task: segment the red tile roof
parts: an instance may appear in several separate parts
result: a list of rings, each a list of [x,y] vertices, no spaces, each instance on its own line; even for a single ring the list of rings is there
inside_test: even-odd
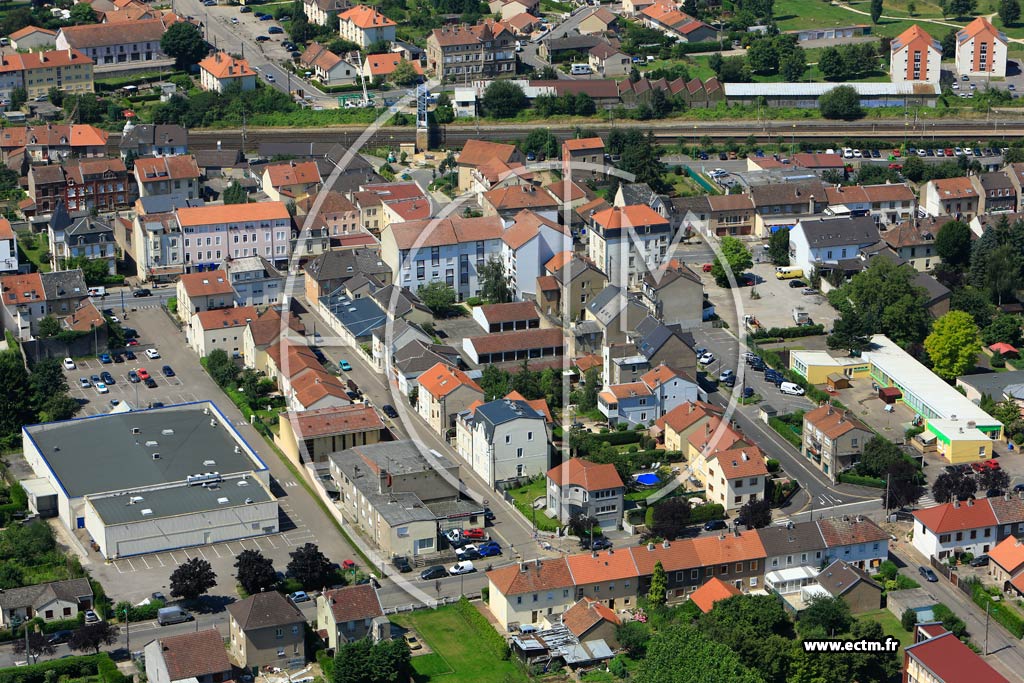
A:
[[[1024,541],[1013,536],[1009,536],[988,552],[991,561],[994,562],[1012,576],[1016,574],[1024,565]]]
[[[457,159],[459,165],[470,166],[478,166],[492,159],[497,159],[507,164],[516,156],[516,147],[513,145],[472,139],[466,142]]]
[[[662,364],[641,376],[641,380],[652,389],[656,388],[661,385],[674,379],[678,379],[683,378],[681,374],[666,365]]]
[[[70,47],[81,49],[123,45],[133,43],[146,42],[159,43],[166,29],[163,18],[129,22],[127,26],[121,22],[113,24],[96,24],[62,27],[60,31]]]
[[[558,348],[564,347],[563,330],[556,328],[543,329],[535,328],[468,338],[464,341],[469,342],[478,354],[490,354],[525,349]]]
[[[532,185],[511,185],[505,187],[501,187],[490,190],[483,195],[484,199],[497,210],[534,209],[557,208],[559,202],[548,193]]]
[[[707,403],[699,401],[683,403],[656,421],[656,426],[662,429],[669,426],[674,432],[680,433],[702,419],[708,418],[712,415],[721,415],[722,409]]]
[[[622,207],[614,207],[595,213],[592,218],[594,223],[608,229],[619,229],[633,227],[668,224],[668,220],[646,205],[634,205]]]
[[[741,594],[741,591],[734,586],[726,583],[716,577],[713,577],[688,596],[694,602],[703,613],[710,612],[716,602]]]
[[[193,179],[199,178],[201,174],[193,154],[166,157],[150,158],[140,158],[135,160],[135,168],[136,176],[144,183],[172,180]]]
[[[631,554],[624,550],[606,550],[594,553],[583,553],[571,555],[566,558],[575,584],[579,586],[607,581],[625,580],[639,575],[638,570]]]
[[[207,675],[232,671],[232,667],[228,659],[223,638],[215,628],[203,630],[159,639],[160,651],[166,665],[169,681],[175,681],[193,678],[201,678]]]
[[[296,401],[300,406],[309,407],[326,398],[333,397],[344,401],[348,404],[349,400],[345,388],[338,377],[325,371],[320,367],[307,369],[303,372],[291,372],[291,387]]]
[[[604,141],[599,137],[592,137],[590,138],[582,138],[570,139],[563,142],[563,151],[574,152],[589,150],[604,150]]]
[[[934,534],[941,534],[993,526],[997,524],[996,517],[986,499],[976,501],[969,500],[962,503],[946,503],[912,512],[913,516]]]
[[[567,229],[556,222],[546,218],[528,209],[522,209],[513,219],[513,224],[506,229],[502,235],[503,242],[513,249],[518,249],[538,235],[542,226],[552,229],[566,236],[566,241],[571,247],[571,238]]]
[[[547,471],[547,477],[562,487],[569,485],[578,486],[588,491],[595,491],[623,487],[624,485],[614,465],[610,464],[599,464],[580,458],[573,458]]]
[[[525,301],[523,302],[512,302],[500,304],[486,304],[481,306],[480,310],[486,320],[490,323],[501,323],[532,320],[538,320],[540,316],[533,302]]]
[[[195,314],[198,319],[200,328],[206,331],[225,328],[244,327],[258,318],[258,314],[254,306],[235,307],[203,311]]]
[[[561,619],[563,625],[578,638],[579,638],[603,621],[607,621],[618,626],[621,622],[614,611],[589,597],[585,597],[563,613]]]
[[[446,396],[462,386],[466,386],[482,394],[482,389],[462,371],[439,362],[419,376],[418,382],[421,389],[435,398],[440,398]]]
[[[835,439],[850,431],[857,429],[870,432],[869,428],[844,410],[836,409],[828,403],[804,414],[804,419],[807,423],[814,426],[829,438]]]
[[[958,43],[962,43],[979,35],[996,38],[1005,43],[1005,36],[995,28],[991,22],[984,16],[979,16],[958,32],[957,37]]]
[[[256,73],[250,66],[248,60],[234,57],[224,52],[219,52],[214,55],[209,56],[198,63],[199,68],[206,71],[219,80],[230,78],[255,77]]]
[[[438,220],[420,220],[401,223],[393,223],[385,228],[385,232],[391,230],[398,249],[411,249],[418,243],[419,248],[465,243],[493,239],[500,239],[503,232],[502,218],[496,216],[468,218],[458,217]]]
[[[551,273],[555,273],[572,260],[574,254],[571,250],[567,250],[554,255],[545,264],[545,270]]]
[[[728,450],[717,451],[708,456],[708,460],[717,460],[722,471],[724,478],[728,480],[758,476],[766,476],[768,472],[764,455],[757,446],[747,446]]]
[[[39,302],[44,301],[46,296],[39,272],[29,274],[23,274],[0,276],[0,292],[4,305]]]
[[[756,530],[748,530],[738,534],[725,534],[723,538],[719,536],[706,536],[693,539],[694,547],[700,560],[700,566],[712,566],[743,561],[743,562],[766,559],[767,554]]]
[[[365,60],[365,64],[369,67],[368,71],[370,76],[390,76],[401,62],[406,61],[401,53],[390,52],[388,53],[376,54],[368,55]],[[418,59],[408,63],[410,63],[416,73],[422,75],[423,69]]]
[[[77,65],[93,65],[93,60],[77,49],[70,49],[64,50],[55,50],[43,52],[32,52],[20,54],[25,70],[39,69],[57,67],[67,67]]]
[[[383,611],[376,590],[372,584],[361,584],[328,591],[323,594],[323,598],[328,600],[336,623],[342,623],[354,621],[361,621],[383,616]]]
[[[363,404],[331,407],[308,411],[287,413],[297,437],[303,439],[342,434],[380,430],[384,429],[384,425],[379,415],[371,406]]]
[[[181,275],[179,280],[185,292],[189,297],[206,296],[222,294],[232,294],[234,290],[227,278],[227,273],[221,270],[210,272],[200,272]]]
[[[15,239],[15,235],[12,227],[8,219],[0,217],[0,239],[6,239],[8,240]]]
[[[298,162],[292,161],[287,163],[270,165],[266,167],[265,172],[269,174],[271,185],[275,188],[279,188],[292,185],[318,183],[322,180],[316,161]]]
[[[948,633],[910,646],[905,649],[906,656],[917,661],[932,674],[935,683],[1009,683],[1008,679],[1000,674],[952,633]]]
[[[487,572],[488,579],[502,595],[507,596],[558,589],[570,589],[574,587],[573,578],[565,558],[540,560],[507,566]]]
[[[210,205],[199,207],[193,207],[181,208],[177,210],[178,221],[182,227],[218,224],[237,224],[249,222],[257,222],[265,220],[280,220],[291,219],[285,204],[279,201],[264,201],[244,204],[224,205]]]
[[[364,29],[387,27],[395,27],[396,23],[375,9],[364,5],[357,5],[339,15],[339,21],[349,21],[359,28]]]

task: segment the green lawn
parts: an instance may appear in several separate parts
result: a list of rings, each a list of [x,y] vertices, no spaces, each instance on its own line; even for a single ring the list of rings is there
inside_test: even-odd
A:
[[[25,258],[37,266],[38,272],[50,272],[50,267],[49,262],[44,259],[44,255],[48,253],[48,242],[45,235],[41,234],[39,235],[21,235],[18,240],[18,248]]]
[[[532,507],[533,501],[546,495],[546,479],[540,479],[522,487],[509,490],[509,494],[513,497],[516,508],[524,515],[528,522],[536,521],[537,528],[543,531],[555,531],[559,525],[556,520],[548,518],[544,513],[544,508],[534,510]]]
[[[887,608],[865,613],[857,616],[860,618],[871,619],[880,623],[885,634],[896,638],[901,642],[901,647],[905,647],[913,643],[913,639],[912,634],[904,630],[899,619],[897,619]]]
[[[453,606],[434,610],[422,610],[393,616],[392,621],[403,627],[414,629],[435,654],[413,657],[412,662],[417,673],[417,683],[423,683],[428,680],[443,683],[526,683],[528,677],[511,661],[497,659],[487,647],[480,647],[474,633],[467,633],[468,626]]]
[[[777,0],[774,6],[774,15],[780,30],[784,31],[788,30],[812,28],[821,28],[871,23],[870,17],[831,4],[822,0]],[[915,23],[919,23],[937,39],[946,31],[943,27],[922,17],[931,6],[924,0],[916,1],[918,18],[902,20],[883,19],[871,29],[873,35],[894,37]],[[851,7],[867,12],[870,8],[870,2],[850,2]],[[903,11],[892,12],[891,16],[900,16],[905,14],[905,1],[902,5]],[[888,3],[886,3],[884,13],[888,15]],[[928,16],[933,15],[932,11],[927,11]]]

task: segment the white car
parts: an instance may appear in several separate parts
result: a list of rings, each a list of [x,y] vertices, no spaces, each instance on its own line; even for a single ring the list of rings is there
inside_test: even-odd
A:
[[[702,365],[707,365],[714,362],[715,358],[711,352],[706,352],[698,358],[698,363]]]
[[[464,554],[468,552],[473,553],[480,553],[475,545],[470,544],[460,548],[456,549],[456,555],[461,558]]]
[[[95,384],[96,391],[100,394],[105,394],[109,393],[109,390],[105,383],[99,382]]]
[[[63,368],[66,370],[76,370],[76,365],[72,358],[65,358],[63,361]]]
[[[458,562],[448,569],[449,574],[453,576],[472,573],[476,571],[476,569],[472,562],[472,561],[466,561]]]
[[[798,396],[804,395],[805,391],[801,386],[791,382],[782,382],[779,387],[781,393]]]
[[[161,357],[157,349],[153,348],[149,348],[145,350],[145,355],[151,360],[155,359],[159,359]]]

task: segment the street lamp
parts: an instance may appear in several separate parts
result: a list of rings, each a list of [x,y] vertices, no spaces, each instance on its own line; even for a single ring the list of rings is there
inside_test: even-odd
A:
[[[130,655],[131,650],[130,647],[130,623],[128,613],[129,615],[129,608],[126,606],[124,610],[125,623],[126,631],[126,649]]]

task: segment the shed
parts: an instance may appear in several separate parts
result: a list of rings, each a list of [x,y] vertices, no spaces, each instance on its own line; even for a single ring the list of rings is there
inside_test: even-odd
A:
[[[880,387],[878,391],[878,398],[882,400],[884,403],[893,404],[898,400],[902,398],[902,393],[897,387]]]
[[[987,348],[994,353],[998,353],[1005,357],[1018,357],[1019,353],[1018,349],[1007,343],[999,342],[992,344]]]
[[[850,378],[840,373],[832,373],[827,376],[827,386],[830,391],[836,391],[842,389],[847,389],[851,387]]]
[[[767,424],[771,418],[776,417],[778,413],[776,409],[769,404],[764,404],[760,406],[758,415],[761,420]]]

